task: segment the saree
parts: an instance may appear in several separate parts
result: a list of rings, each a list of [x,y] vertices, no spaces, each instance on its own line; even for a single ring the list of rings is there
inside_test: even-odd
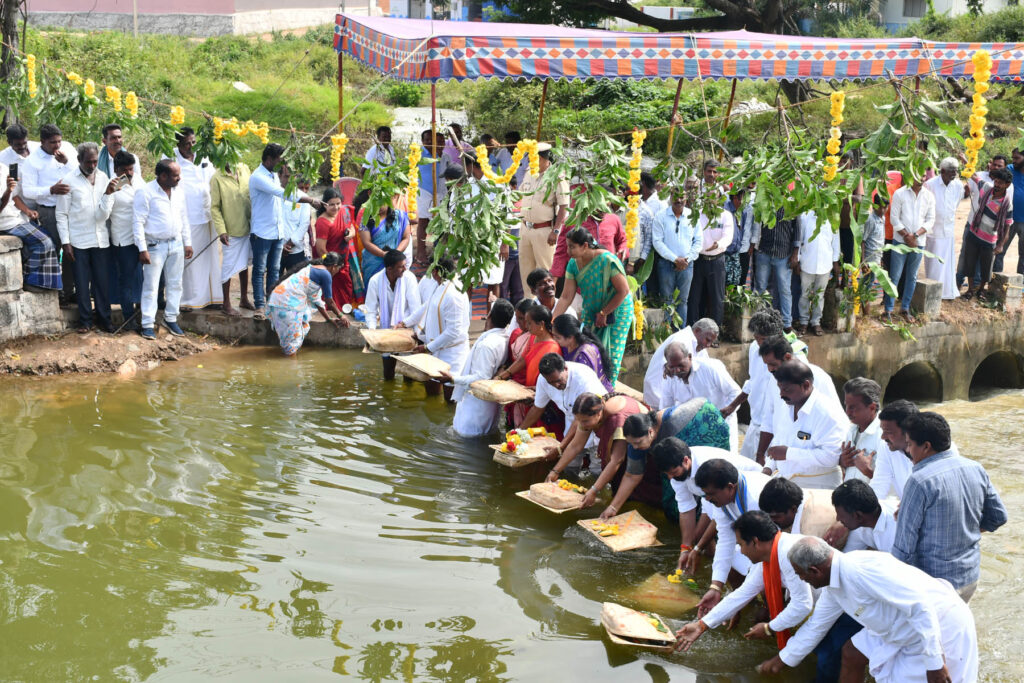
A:
[[[539,374],[539,364],[541,359],[550,352],[559,355],[561,350],[558,344],[552,340],[540,342],[536,341],[535,337],[531,337],[527,344],[524,356],[526,360],[526,381],[525,386],[535,388]]]
[[[387,220],[380,227],[371,222],[361,228],[369,231],[372,243],[385,252],[390,249],[397,249],[408,225],[408,217],[405,212],[395,210],[391,220]],[[383,258],[372,253],[366,249],[364,243],[364,249],[362,253],[362,275],[364,282],[368,282],[371,277],[384,268]]]
[[[355,271],[352,270],[352,255],[355,249],[352,241],[345,239],[345,235],[353,223],[347,206],[342,208],[333,220],[324,214],[315,221],[315,235],[317,240],[324,239],[327,252],[335,252],[342,258],[341,267],[332,280],[332,296],[339,306],[346,303],[356,305],[364,295],[362,281],[359,273],[358,260],[355,264]],[[315,245],[313,249],[315,258],[322,258],[324,255]],[[357,276],[359,281],[358,294],[356,284]]]
[[[596,315],[615,294],[612,284],[612,277],[617,274],[626,275],[620,259],[606,251],[601,251],[581,273],[575,259],[571,259],[566,271],[566,278],[575,280],[583,300],[580,321],[583,327],[591,332],[602,344],[608,352],[612,367],[604,369],[611,384],[617,381],[628,338],[633,322],[634,315],[632,293],[627,295],[609,318],[609,324],[602,328],[595,327]]]
[[[586,343],[579,346],[573,351],[562,350],[563,358],[568,362],[575,362],[586,366],[594,370],[605,389],[610,392],[614,390],[614,385],[608,378],[602,361],[600,352],[597,346],[591,343]]]

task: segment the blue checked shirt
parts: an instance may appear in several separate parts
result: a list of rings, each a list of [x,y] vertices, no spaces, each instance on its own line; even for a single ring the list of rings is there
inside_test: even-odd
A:
[[[905,487],[898,514],[896,534],[892,549],[892,555],[934,577],[946,579],[958,589],[976,582],[980,575],[980,531],[994,531],[1007,522],[1006,509],[981,465],[947,450],[932,456],[915,465]]]

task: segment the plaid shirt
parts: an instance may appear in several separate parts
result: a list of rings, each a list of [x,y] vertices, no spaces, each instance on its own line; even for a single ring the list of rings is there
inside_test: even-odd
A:
[[[976,582],[980,575],[980,531],[994,531],[1007,522],[1006,509],[981,465],[947,450],[916,463],[905,487],[899,510],[896,534],[892,549],[893,556],[922,570],[933,577],[946,579],[958,589]]]

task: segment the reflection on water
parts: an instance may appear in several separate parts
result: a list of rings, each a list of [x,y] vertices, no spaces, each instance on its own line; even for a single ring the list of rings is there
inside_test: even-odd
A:
[[[5,680],[197,680],[217,677],[261,681],[355,678],[373,681],[563,680],[756,681],[752,667],[773,653],[770,642],[747,643],[737,633],[709,632],[688,656],[658,656],[608,645],[598,621],[601,601],[631,602],[650,575],[673,567],[678,536],[651,510],[666,546],[613,556],[575,526],[576,515],[553,516],[514,497],[542,473],[502,469],[491,463],[483,441],[461,441],[449,431],[450,411],[418,385],[380,383],[377,357],[345,352],[304,352],[297,362],[257,348],[195,358],[124,383],[110,377],[6,381],[0,401],[0,582],[0,648]],[[1024,679],[1024,670],[1010,643],[1020,605],[1021,532],[1014,523],[984,541],[982,586],[974,601],[986,681]],[[1024,465],[1012,450],[1022,435],[1024,399],[1020,393],[939,407],[952,421],[960,448],[985,464],[1012,512],[1024,501]],[[806,667],[788,679],[805,680]]]

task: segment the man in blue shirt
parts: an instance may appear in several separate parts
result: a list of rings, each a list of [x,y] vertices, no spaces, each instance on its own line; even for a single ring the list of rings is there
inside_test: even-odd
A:
[[[980,573],[980,539],[982,531],[994,531],[1007,522],[1007,511],[984,470],[978,463],[955,454],[951,449],[950,429],[944,418],[934,412],[923,412],[907,417],[900,425],[908,439],[908,450],[914,465],[901,499],[892,555],[934,577],[948,580],[965,601],[969,601],[976,588]]]
[[[253,266],[252,281],[254,304],[256,308],[255,319],[266,320],[265,309],[266,298],[279,279],[282,252],[285,242],[285,225],[283,209],[284,188],[274,170],[283,162],[284,146],[272,142],[263,149],[261,165],[251,174],[249,184],[251,208],[251,239]],[[290,202],[307,203],[318,209],[322,205],[319,201],[302,193],[287,198]]]
[[[1015,237],[1022,237],[1018,242],[1018,254],[1017,273],[1024,273],[1024,151],[1015,148],[1012,153],[1010,170],[1013,178],[1013,205],[1012,216],[1013,222],[1008,235],[1006,245],[1002,252],[996,254],[993,265],[993,272],[1002,272],[1006,253]]]
[[[702,243],[702,233],[697,228],[697,215],[690,210],[697,188],[697,179],[686,179],[682,193],[676,187],[673,191],[672,204],[664,209],[655,217],[652,240],[654,249],[663,258],[658,264],[658,275],[661,294],[667,300],[676,300],[675,308],[680,320],[680,326],[687,324],[687,305],[694,268]]]

